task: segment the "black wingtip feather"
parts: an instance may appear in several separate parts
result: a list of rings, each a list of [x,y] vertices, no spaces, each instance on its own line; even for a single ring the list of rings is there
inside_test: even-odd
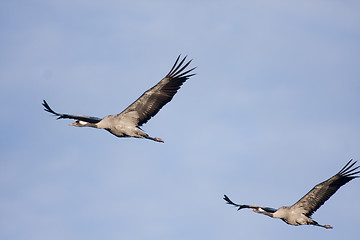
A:
[[[223,199],[226,201],[226,204],[232,205],[239,208],[236,210],[238,211],[246,207],[245,205],[240,205],[235,203],[231,200],[230,199],[227,195],[224,195]]]
[[[181,55],[180,53],[176,60],[173,66],[167,75],[171,75],[169,74],[173,71],[177,64],[181,56]]]
[[[348,177],[355,178],[360,176],[353,176],[359,173],[360,171],[354,172],[355,171],[358,169],[359,169],[360,166],[358,166],[354,168],[352,168],[357,162],[358,161],[353,161],[353,159],[352,159],[337,173],[340,175],[344,177]]]
[[[350,159],[349,162],[347,162],[345,166],[338,172],[340,174],[347,171],[347,170],[353,166],[356,162],[356,161],[352,163],[348,168],[348,166],[353,160],[354,159]]]
[[[184,66],[182,66],[184,63],[187,57],[186,55],[180,62],[179,62],[181,55],[179,55],[170,71],[169,72],[166,76],[166,77],[177,78],[185,78],[185,80],[190,77],[194,75],[195,74],[189,75],[185,75],[188,73],[194,70],[196,68],[193,68],[183,73],[182,72],[192,61],[192,59],[187,62]]]
[[[226,202],[226,204],[234,205],[235,206],[239,206],[239,205],[231,201],[229,197],[226,195],[225,194],[223,198]]]
[[[195,67],[185,72],[180,74],[181,75],[177,75],[178,78],[185,77],[183,78],[188,78],[194,75],[196,75],[196,73],[191,74],[187,75],[185,74],[189,73],[195,69],[197,68]]]
[[[43,101],[42,105],[44,106],[44,110],[57,116],[59,117],[56,119],[60,119],[62,116],[61,114],[57,113],[51,109],[47,102],[44,100]]]

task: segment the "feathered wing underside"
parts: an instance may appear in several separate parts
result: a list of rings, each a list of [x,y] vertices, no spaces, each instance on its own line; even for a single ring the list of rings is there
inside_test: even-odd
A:
[[[156,85],[144,93],[134,102],[129,106],[122,112],[115,117],[121,117],[134,116],[134,111],[137,117],[136,121],[138,126],[140,126],[148,121],[151,117],[155,116],[164,105],[171,101],[173,97],[181,86],[187,79],[196,74],[188,74],[196,68],[194,68],[185,71],[185,70],[191,62],[191,60],[184,64],[186,57],[181,60],[179,64],[180,54],[172,68],[166,76]]]
[[[350,160],[339,172],[332,177],[325,181],[317,185],[304,196],[297,202],[293,205],[291,207],[293,210],[302,212],[304,214],[309,217],[327,201],[339,188],[347,183],[353,179],[360,176],[353,176],[360,172],[360,171],[356,171],[360,166],[352,168],[357,161],[353,162]]]
[[[90,123],[97,123],[101,121],[102,120],[101,118],[84,116],[80,115],[76,115],[62,114],[56,112],[52,110],[45,100],[44,99],[42,105],[43,105],[45,109],[44,110],[58,117],[57,119],[71,119],[83,121]]]
[[[277,211],[277,209],[272,208],[268,207],[264,207],[253,205],[242,205],[234,203],[232,200],[231,201],[227,195],[224,195],[223,199],[227,202],[225,203],[238,207],[238,210],[240,210],[244,208],[257,209],[261,208],[262,209],[268,212],[273,213]]]

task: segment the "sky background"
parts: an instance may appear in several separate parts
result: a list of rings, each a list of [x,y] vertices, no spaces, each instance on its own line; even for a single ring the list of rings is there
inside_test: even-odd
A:
[[[0,1],[0,105],[2,113],[0,120],[0,240],[76,240],[119,239],[134,240],[149,239],[166,240],[203,239],[215,240],[230,239],[348,239],[358,236],[359,217],[360,180],[354,180],[338,191],[313,217],[317,222],[334,226],[333,231],[310,226],[290,226],[281,221],[226,205],[222,198],[224,193],[237,203],[262,205],[276,208],[294,203],[314,186],[338,172],[349,159],[360,160],[360,67],[360,3],[356,1],[284,1],[201,0],[161,1],[87,1],[79,0],[25,1]],[[56,120],[42,109],[43,98],[57,112],[103,117],[109,114],[117,114],[165,76],[180,53],[192,58],[197,74],[185,83],[172,101],[143,127],[148,134],[165,140],[164,144],[142,139],[119,139],[103,130],[69,127],[70,120]]]

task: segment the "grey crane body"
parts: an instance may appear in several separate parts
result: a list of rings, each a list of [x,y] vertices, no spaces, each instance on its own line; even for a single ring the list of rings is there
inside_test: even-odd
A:
[[[136,121],[138,115],[136,112],[132,112],[124,116],[117,117],[113,115],[109,115],[103,118],[99,123],[95,124],[97,128],[104,129],[108,131],[112,134],[118,137],[126,137],[145,138],[157,141],[162,141],[161,139],[157,138],[153,138],[144,132],[137,126]],[[130,117],[129,115],[134,115],[134,117]]]
[[[286,223],[290,225],[298,226],[301,225],[314,225],[326,228],[332,228],[331,226],[327,225],[321,225],[297,209],[295,209],[292,207],[286,206],[282,206],[284,207],[281,207],[275,212],[271,215],[263,211],[261,208],[259,212],[257,208],[254,212],[261,213],[274,218],[278,218],[282,220]]]
[[[225,203],[238,207],[238,211],[244,208],[250,208],[254,212],[266,215],[273,218],[278,218],[290,225],[298,226],[299,225],[313,225],[329,229],[333,226],[319,224],[311,218],[312,214],[324,204],[339,188],[358,176],[354,176],[360,172],[360,171],[356,171],[360,166],[352,167],[357,163],[350,160],[337,174],[325,181],[317,185],[298,201],[291,206],[284,206],[277,209],[252,205],[240,205],[233,202],[225,195],[224,196]]]
[[[43,105],[46,111],[58,116],[58,119],[74,119],[78,121],[68,125],[80,127],[92,127],[106,130],[118,137],[130,137],[150,139],[159,142],[164,142],[163,139],[151,137],[140,129],[140,127],[157,114],[162,107],[172,100],[173,97],[184,82],[189,78],[196,74],[188,74],[196,68],[193,68],[187,71],[186,69],[192,60],[191,60],[184,64],[186,57],[184,57],[179,63],[180,55],[169,72],[160,82],[150,89],[145,92],[122,112],[116,115],[109,115],[103,118],[91,117],[58,113],[52,110],[45,100],[43,101]]]

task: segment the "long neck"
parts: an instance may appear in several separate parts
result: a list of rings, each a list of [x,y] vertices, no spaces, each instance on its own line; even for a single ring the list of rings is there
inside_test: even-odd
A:
[[[98,127],[96,123],[87,123],[83,126],[89,127],[98,128]]]
[[[284,218],[288,217],[290,209],[289,211],[289,207],[283,207],[285,206],[281,207],[275,212],[274,211],[273,217],[276,218],[284,219]]]
[[[274,214],[270,212],[264,211],[265,210],[261,211],[257,211],[257,213],[260,213],[268,216],[274,218]]]

